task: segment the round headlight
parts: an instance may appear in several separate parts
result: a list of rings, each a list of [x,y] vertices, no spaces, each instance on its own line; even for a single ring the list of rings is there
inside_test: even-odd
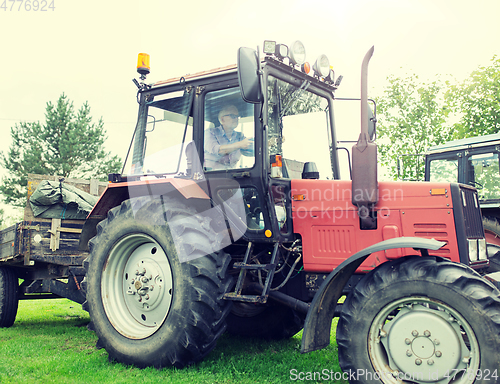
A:
[[[329,75],[330,71],[330,67],[329,60],[326,55],[322,54],[318,58],[313,66],[313,70],[314,70],[316,74],[322,77],[326,77]]]
[[[306,54],[304,45],[299,41],[297,40],[292,43],[290,49],[290,59],[293,65],[301,65],[305,63]]]

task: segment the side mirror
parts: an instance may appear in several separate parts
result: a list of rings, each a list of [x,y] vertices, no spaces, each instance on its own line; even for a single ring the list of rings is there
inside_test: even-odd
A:
[[[240,83],[241,94],[244,101],[250,103],[260,103],[263,99],[258,71],[259,71],[259,59],[256,51],[250,48],[242,47],[238,49],[237,64],[239,85]]]

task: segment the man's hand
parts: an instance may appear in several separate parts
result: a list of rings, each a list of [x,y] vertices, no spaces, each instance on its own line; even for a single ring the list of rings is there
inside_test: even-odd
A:
[[[252,142],[247,138],[244,138],[244,139],[239,142],[238,142],[240,150],[241,149],[248,149],[252,146]]]

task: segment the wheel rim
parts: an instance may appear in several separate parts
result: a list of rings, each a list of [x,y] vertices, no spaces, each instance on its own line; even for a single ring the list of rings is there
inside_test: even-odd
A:
[[[368,343],[370,359],[382,382],[387,383],[395,383],[408,382],[415,383],[462,384],[474,382],[475,376],[471,372],[478,372],[480,359],[478,341],[471,327],[459,313],[447,305],[424,297],[414,297],[399,300],[388,305],[381,310],[370,327]]]
[[[171,306],[173,290],[173,281],[171,267],[166,254],[163,249],[154,239],[144,234],[132,234],[123,238],[113,246],[102,274],[101,285],[103,306],[109,320],[115,329],[124,336],[133,339],[143,339],[155,333],[164,322]]]

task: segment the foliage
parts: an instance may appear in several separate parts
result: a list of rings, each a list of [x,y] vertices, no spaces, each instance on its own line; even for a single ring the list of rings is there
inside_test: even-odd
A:
[[[402,165],[400,171],[400,178],[415,180],[423,179],[424,165],[421,156],[430,146],[449,140],[449,132],[445,125],[449,110],[443,105],[443,93],[444,85],[439,79],[429,83],[421,82],[416,74],[403,78],[388,76],[388,84],[384,91],[384,95],[376,99],[377,105],[377,129],[379,140],[379,150],[382,164],[390,169],[392,177],[396,180],[398,173],[398,157],[402,157]]]
[[[494,55],[489,66],[481,66],[461,83],[452,84],[438,80],[428,83],[420,83],[416,74],[405,78],[389,77],[387,86],[382,97],[377,98],[378,126],[378,135],[381,140],[380,151],[382,164],[389,167],[391,176],[398,179],[397,161],[399,156],[401,166],[398,178],[411,179],[422,179],[424,166],[423,157],[414,155],[421,155],[432,145],[441,144],[447,141],[496,133],[500,132],[500,58]]]
[[[9,174],[3,178],[0,188],[5,203],[20,207],[25,206],[27,179],[28,173],[62,176],[66,178],[93,178],[105,179],[108,173],[119,171],[121,160],[116,156],[112,156],[102,148],[107,135],[101,118],[97,123],[93,123],[90,114],[90,107],[86,101],[76,113],[72,104],[68,99],[66,95],[62,94],[55,105],[50,102],[46,103],[45,124],[38,122],[21,122],[15,125],[11,130],[12,143],[7,153],[0,154],[0,162]]]
[[[495,133],[500,132],[500,58],[494,55],[489,66],[481,66],[476,70],[464,81],[456,85],[451,85],[446,93],[446,99],[452,111],[459,117],[459,121],[453,125],[453,139],[459,139]]]

